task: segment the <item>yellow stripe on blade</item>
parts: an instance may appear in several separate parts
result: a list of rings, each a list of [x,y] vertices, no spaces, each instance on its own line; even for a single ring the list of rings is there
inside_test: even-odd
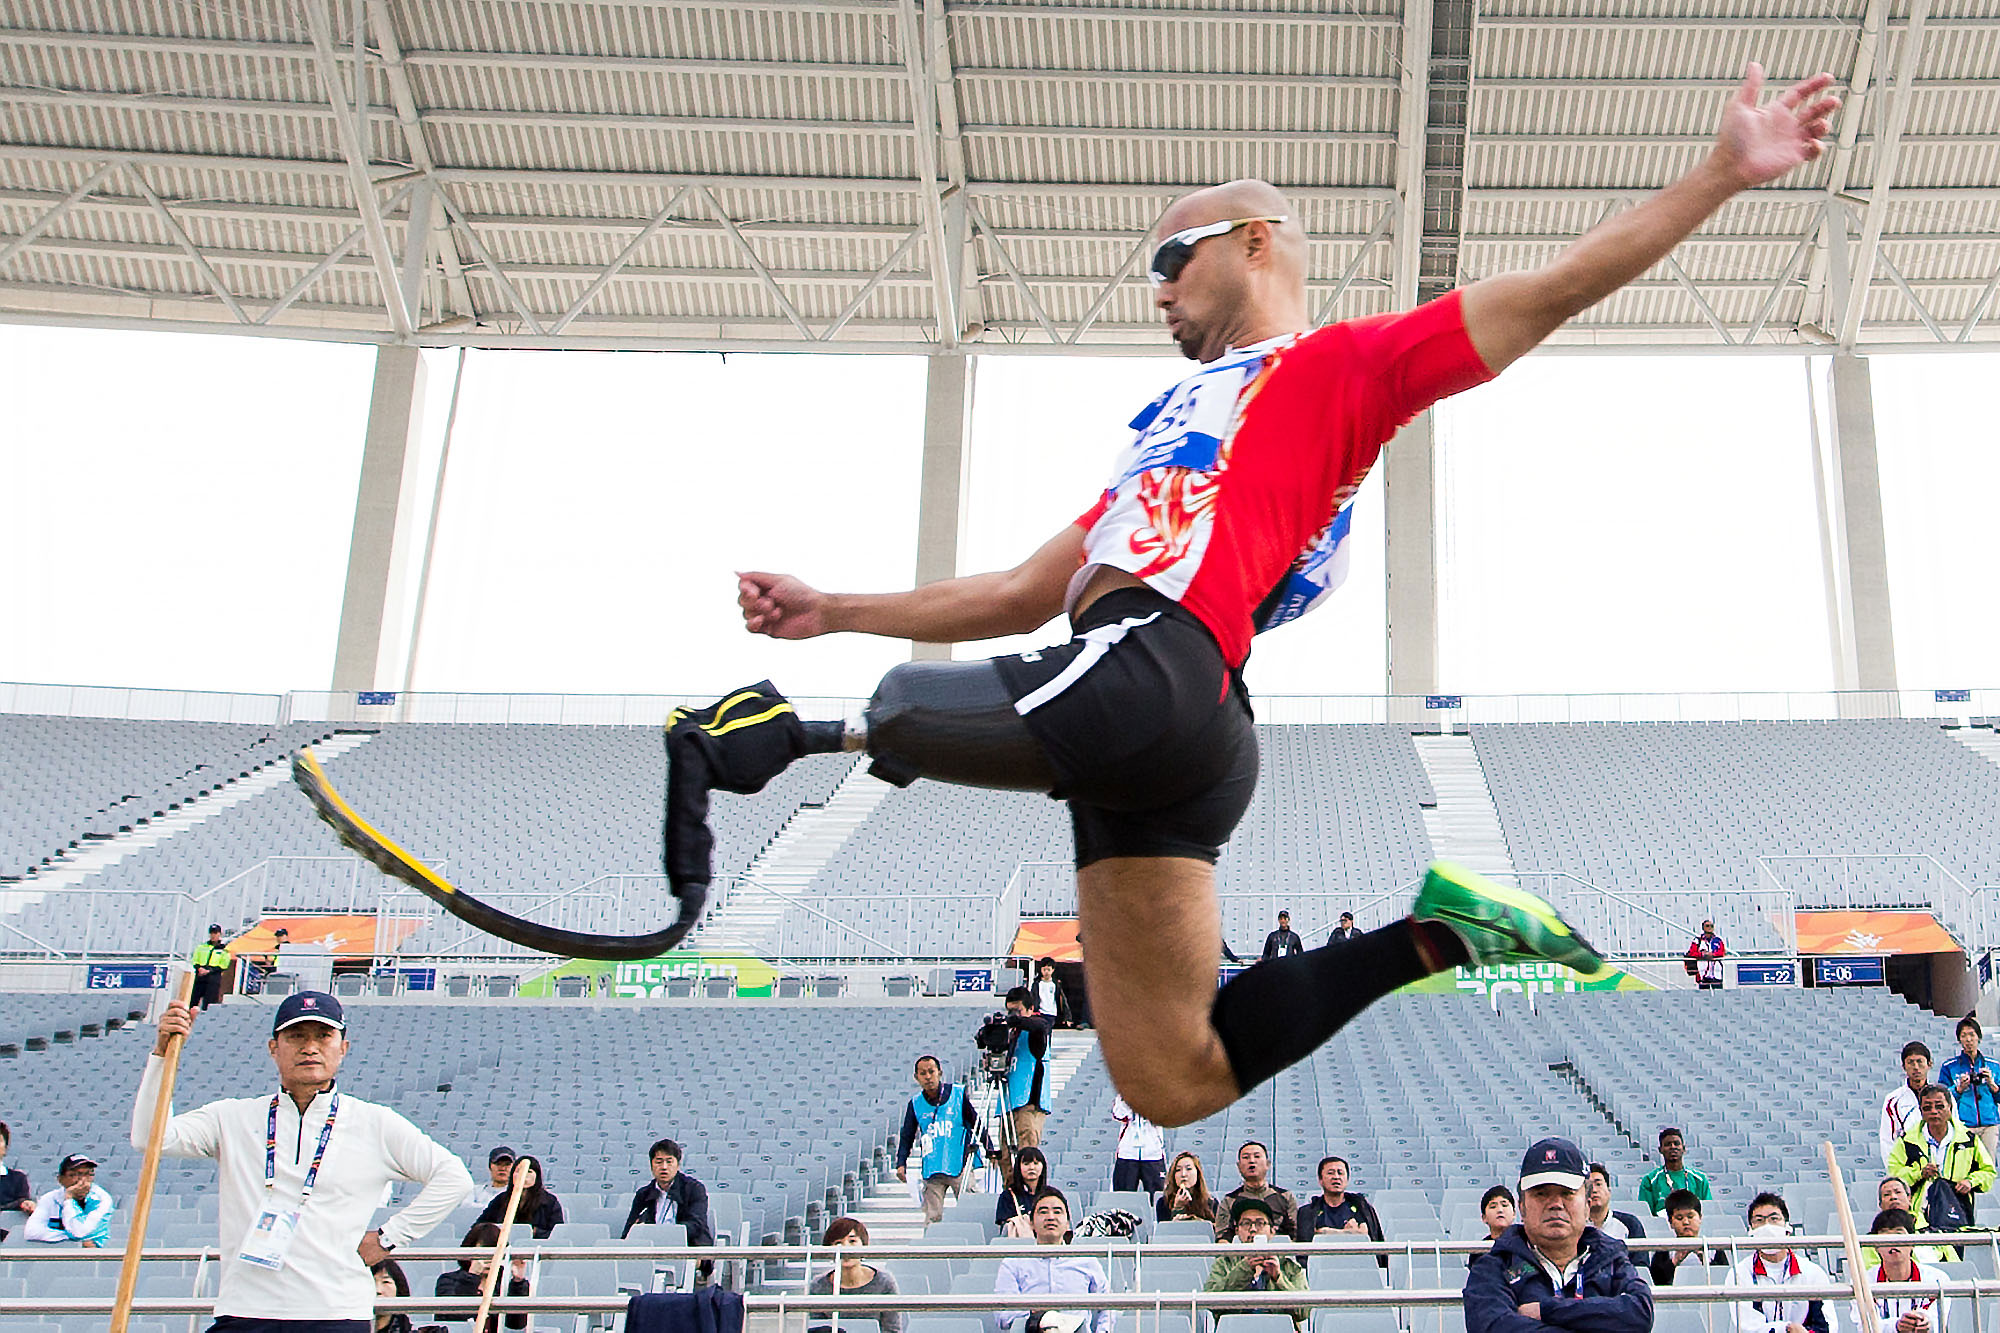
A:
[[[400,847],[358,815],[332,785],[311,747],[305,747],[299,752],[298,761],[312,783],[317,795],[355,832],[398,860],[402,865],[439,891],[448,895],[456,893],[455,887],[440,877],[421,861]]]

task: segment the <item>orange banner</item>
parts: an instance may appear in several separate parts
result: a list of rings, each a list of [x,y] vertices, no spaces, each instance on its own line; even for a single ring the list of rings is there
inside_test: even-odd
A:
[[[1872,910],[1796,911],[1795,916],[1797,947],[1801,955],[1872,955],[1954,953],[1962,948],[1929,912],[1914,911]]]
[[[227,947],[233,955],[267,956],[275,947],[275,930],[282,927],[288,930],[289,943],[325,945],[336,958],[371,958],[376,950],[378,917],[373,914],[333,915],[266,916],[257,926],[228,942]],[[389,918],[382,933],[384,946],[391,951],[398,947],[422,925],[421,918]]]
[[[1049,957],[1060,962],[1081,961],[1081,950],[1077,937],[1079,924],[1075,918],[1038,918],[1024,920],[1018,929],[1011,952],[1013,956],[1033,958]]]

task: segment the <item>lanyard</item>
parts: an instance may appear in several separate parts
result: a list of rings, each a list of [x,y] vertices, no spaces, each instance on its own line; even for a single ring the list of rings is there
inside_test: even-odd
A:
[[[310,1199],[325,1152],[334,1128],[340,1104],[339,1095],[336,1091],[331,1100],[327,1117],[318,1136],[314,1155],[303,1180],[300,1206],[302,1210]],[[280,1094],[274,1094],[270,1103],[267,1125],[266,1161],[265,1180],[267,1191],[275,1190],[275,1179],[277,1118]]]

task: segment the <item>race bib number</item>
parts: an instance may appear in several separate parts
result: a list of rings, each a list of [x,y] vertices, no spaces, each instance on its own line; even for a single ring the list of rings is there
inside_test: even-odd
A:
[[[282,1210],[266,1208],[256,1218],[237,1256],[241,1261],[272,1271],[282,1270],[300,1219],[299,1210]]]

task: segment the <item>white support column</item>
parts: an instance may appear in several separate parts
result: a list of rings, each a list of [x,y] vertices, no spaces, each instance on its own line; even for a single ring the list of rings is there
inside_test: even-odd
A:
[[[395,688],[401,683],[409,630],[404,595],[413,561],[421,557],[424,524],[419,493],[418,460],[425,376],[420,349],[412,346],[381,346],[378,351],[331,689],[337,692]]]
[[[928,357],[925,424],[915,582],[919,586],[956,576],[964,531],[969,454],[967,449],[974,388],[974,359],[966,353],[940,351]],[[950,645],[914,643],[912,660],[948,660],[952,655]]]
[[[1394,696],[1427,695],[1438,689],[1438,634],[1436,548],[1436,482],[1434,413],[1428,410],[1418,415],[1383,451],[1385,507],[1389,693]]]
[[[1828,491],[1829,517],[1835,533],[1836,577],[1845,588],[1844,604],[1851,609],[1843,630],[1848,642],[1836,645],[1836,655],[1854,662],[1854,687],[1864,691],[1897,689],[1896,665],[1870,370],[1867,358],[1841,352],[1833,357],[1830,377],[1832,465]]]

